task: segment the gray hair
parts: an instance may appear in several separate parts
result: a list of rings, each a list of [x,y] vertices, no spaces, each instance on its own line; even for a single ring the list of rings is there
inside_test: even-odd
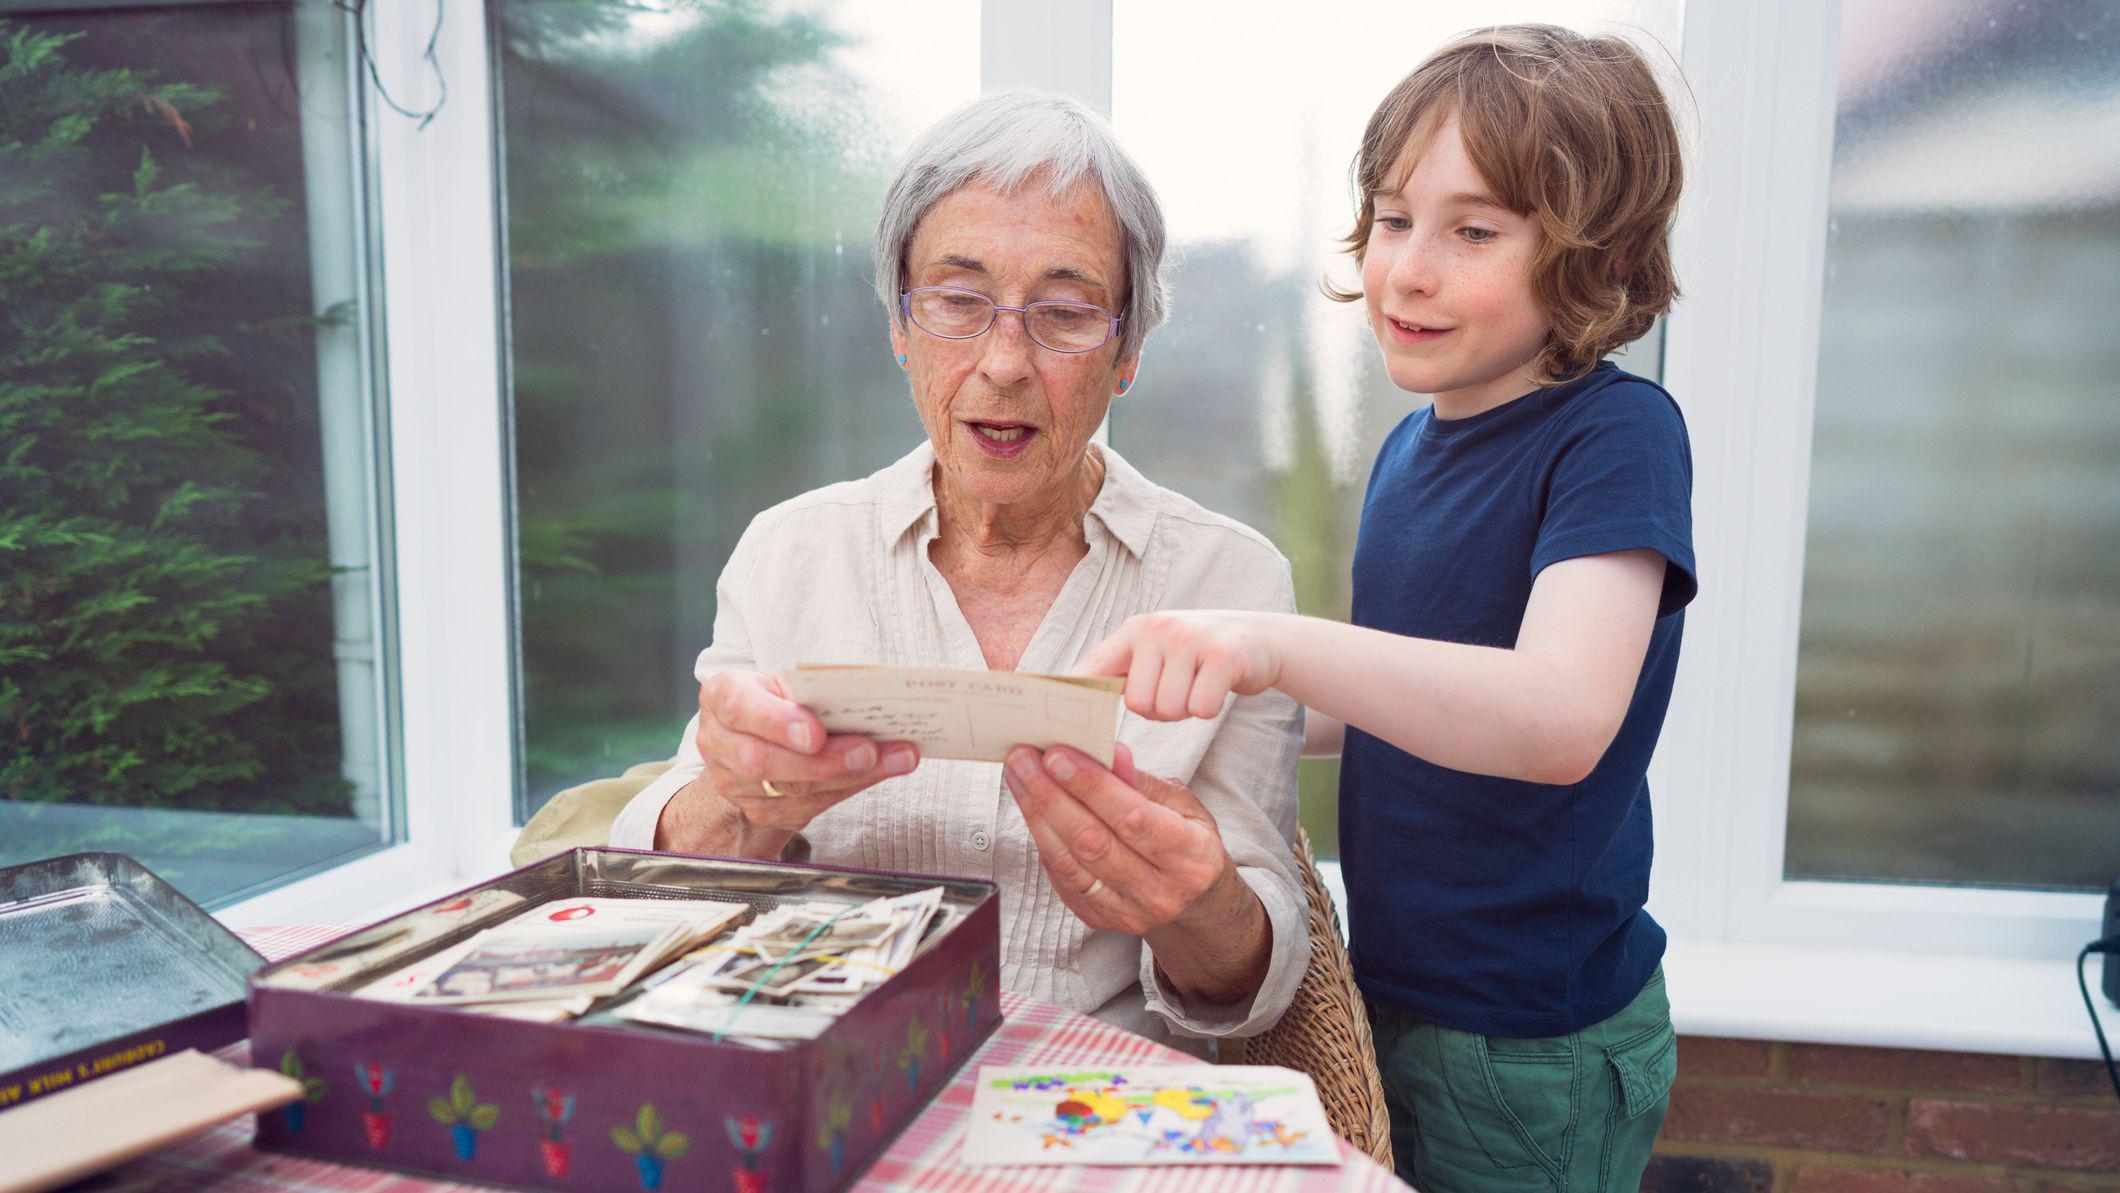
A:
[[[1147,334],[1167,317],[1168,297],[1161,270],[1167,234],[1160,204],[1144,174],[1118,142],[1109,124],[1083,103],[1061,94],[1011,89],[986,95],[943,118],[916,138],[888,192],[876,235],[876,290],[894,321],[901,319],[899,296],[905,281],[905,256],[920,221],[950,194],[975,181],[1008,196],[1017,193],[1035,177],[1044,176],[1048,193],[1058,196],[1086,176],[1101,191],[1120,228],[1127,283],[1121,317],[1120,360],[1137,352]]]

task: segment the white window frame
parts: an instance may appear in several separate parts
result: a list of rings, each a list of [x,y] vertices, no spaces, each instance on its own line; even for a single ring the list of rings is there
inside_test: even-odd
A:
[[[1670,319],[1664,375],[1688,416],[1695,459],[1695,544],[1704,589],[1691,608],[1673,701],[1650,778],[1659,825],[1651,909],[1673,938],[1667,961],[1679,1029],[1702,1034],[2063,1056],[2097,1055],[2071,964],[2078,948],[2098,935],[2101,895],[2039,891],[1786,880],[1783,876],[1840,17],[1837,0],[1761,5],[1695,0],[1686,11],[1682,62],[1698,103],[1700,135],[1674,244],[1688,293]],[[2104,1007],[2109,1032],[2120,1025],[2120,1012]]]
[[[388,406],[387,444],[395,562],[403,827],[401,843],[226,907],[217,915],[228,924],[364,922],[500,872],[515,835],[513,697],[505,442],[500,375],[492,124],[484,4],[447,3],[436,52],[448,100],[426,127],[391,110],[364,87],[379,232]],[[440,0],[370,5],[368,40],[382,83],[402,105],[418,111],[436,98],[433,71],[422,57]]]
[[[234,904],[217,913],[225,923],[365,922],[503,871],[515,836],[514,793],[517,780],[508,429],[502,390],[495,138],[486,0],[456,0],[445,7],[436,52],[448,99],[425,129],[366,94],[377,199],[389,402],[388,452],[394,508],[396,570],[404,831],[402,842]],[[1033,85],[1072,92],[1103,111],[1110,111],[1110,0],[1046,9],[982,0],[981,89]],[[436,97],[433,70],[422,57],[439,0],[411,0],[370,7],[369,46],[383,84],[403,106],[419,111]]]
[[[1837,0],[1770,5],[1693,0],[1685,11],[1682,62],[1698,104],[1698,143],[1674,245],[1689,294],[1670,320],[1663,373],[1690,420],[1696,467],[1695,538],[1704,591],[1692,608],[1674,698],[1651,776],[1659,824],[1651,909],[1672,934],[1667,961],[1679,1030],[1697,1034],[2066,1056],[2096,1055],[2069,962],[2098,929],[2098,895],[1788,880],[1782,877],[1839,18]],[[384,259],[402,714],[405,843],[241,903],[222,913],[232,923],[359,920],[499,871],[514,835],[515,733],[505,416],[501,388],[494,153],[484,2],[449,4],[437,48],[449,100],[426,130],[371,101]],[[1110,112],[1112,3],[1032,7],[983,0],[981,38],[982,90],[1025,84],[1068,91]],[[429,101],[434,83],[421,57],[437,0],[375,6],[371,42],[384,83],[410,107]],[[1327,884],[1344,897],[1337,864],[1323,864]],[[2110,1034],[2120,1035],[2120,1014],[2101,1004]]]

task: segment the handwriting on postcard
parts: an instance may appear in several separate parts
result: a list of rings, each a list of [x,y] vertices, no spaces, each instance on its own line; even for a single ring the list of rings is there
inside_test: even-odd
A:
[[[831,733],[866,734],[880,739],[913,741],[925,757],[999,761],[1017,744],[1044,749],[1066,744],[1110,766],[1122,681],[961,669],[824,666],[801,666],[780,676],[789,697],[813,711]]]

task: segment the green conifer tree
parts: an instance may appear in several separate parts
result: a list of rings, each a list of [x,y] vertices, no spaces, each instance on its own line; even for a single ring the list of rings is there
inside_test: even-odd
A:
[[[250,231],[285,205],[203,149],[223,131],[218,91],[133,70],[70,61],[71,35],[0,20],[0,800],[345,814],[329,649],[328,571],[317,536],[314,504],[284,498],[292,482],[259,427],[300,417],[285,384],[228,387],[230,356],[286,356],[287,329],[268,330],[197,301],[199,286],[260,250]]]

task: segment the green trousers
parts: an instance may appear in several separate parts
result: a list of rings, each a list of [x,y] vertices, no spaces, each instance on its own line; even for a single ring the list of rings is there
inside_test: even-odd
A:
[[[1660,968],[1633,1001],[1612,1017],[1569,1036],[1529,1039],[1484,1036],[1447,1028],[1371,1003],[1375,1046],[1389,1110],[1397,1174],[1424,1193],[1635,1193],[1665,1114],[1676,1065],[1676,1042]]]

